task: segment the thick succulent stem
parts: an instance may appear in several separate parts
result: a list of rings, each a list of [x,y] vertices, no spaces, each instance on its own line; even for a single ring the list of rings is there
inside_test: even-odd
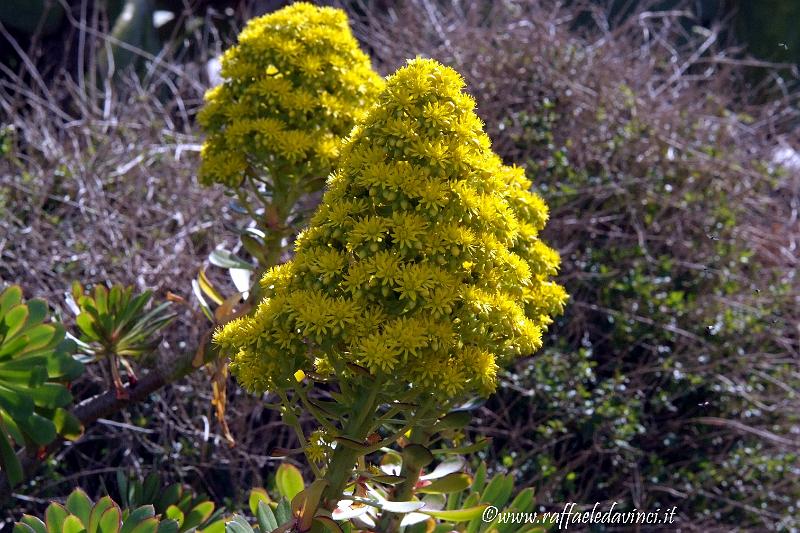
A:
[[[412,455],[404,454],[403,459],[403,464],[400,472],[400,476],[405,478],[404,481],[397,485],[394,490],[391,499],[393,501],[408,501],[412,498],[422,470],[429,461],[424,463],[415,461]],[[388,512],[384,512],[379,523],[379,531],[386,532],[395,532],[399,530],[399,525],[401,518],[400,514]],[[413,429],[410,438],[411,444],[425,445],[429,439],[430,434],[420,429]]]
[[[339,499],[352,473],[354,465],[362,453],[358,450],[338,444],[331,460],[325,473],[324,478],[328,483],[323,499],[329,508],[334,507]],[[376,400],[380,384],[374,381],[369,390],[357,396],[353,406],[353,412],[344,427],[342,436],[358,442],[365,442],[374,422],[373,416],[376,408]]]

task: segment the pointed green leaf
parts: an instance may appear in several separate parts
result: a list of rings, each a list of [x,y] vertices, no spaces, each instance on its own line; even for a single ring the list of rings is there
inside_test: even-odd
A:
[[[31,526],[23,522],[17,522],[12,529],[12,533],[37,533]]]
[[[497,508],[503,508],[510,497],[513,490],[513,478],[511,474],[507,476],[501,474],[497,474],[491,480],[483,493],[482,502],[488,503]]]
[[[34,533],[47,533],[46,527],[44,523],[37,517],[25,514],[20,521],[33,529]]]
[[[291,521],[292,517],[291,511],[291,507],[289,502],[285,497],[280,500],[275,511],[275,516],[279,525],[283,525]]]
[[[79,518],[84,525],[88,528],[92,506],[92,502],[86,493],[78,487],[68,497],[66,503],[66,507],[68,511]]]
[[[262,533],[274,531],[279,525],[277,519],[269,505],[263,501],[258,501],[257,505],[256,516],[260,530]]]
[[[146,476],[142,485],[142,492],[138,500],[142,502],[152,503],[156,497],[161,484],[160,477],[152,472]]]
[[[17,485],[22,481],[24,477],[21,464],[8,439],[3,428],[0,428],[0,461],[9,481],[9,484],[13,487]]]
[[[85,531],[85,527],[83,523],[77,516],[73,515],[69,515],[64,521],[62,529],[62,533],[81,533]]]
[[[521,512],[529,512],[532,510],[534,502],[534,492],[533,488],[526,488],[517,495],[514,499],[510,505],[510,507],[517,510]]]
[[[416,489],[418,493],[451,493],[463,491],[469,487],[472,483],[472,477],[468,474],[461,472],[449,474],[439,479],[434,480],[430,484],[421,486]]]
[[[59,504],[54,502],[48,506],[45,512],[45,522],[48,533],[62,533],[64,524],[68,514],[67,510]]]
[[[234,515],[230,521],[226,522],[226,533],[255,533],[252,527],[244,518],[239,515]]]
[[[97,533],[101,519],[108,510],[116,507],[116,505],[110,497],[106,496],[98,501],[91,510],[87,526],[87,533]]]
[[[482,460],[479,466],[475,473],[472,488],[472,493],[478,493],[482,492],[485,486],[487,469],[486,463]]]
[[[97,524],[97,528],[96,533],[118,533],[121,528],[121,511],[115,504],[113,506],[107,509],[101,514]]]
[[[481,516],[487,505],[478,505],[470,508],[455,510],[420,510],[420,512],[447,522],[461,522],[468,521]]]
[[[164,513],[168,507],[176,504],[180,500],[183,490],[179,483],[173,483],[160,492],[161,493],[155,505],[155,509],[157,513]]]
[[[204,522],[210,518],[214,511],[215,507],[214,502],[206,501],[196,506],[190,511],[186,513],[182,527],[185,530],[200,526]]]

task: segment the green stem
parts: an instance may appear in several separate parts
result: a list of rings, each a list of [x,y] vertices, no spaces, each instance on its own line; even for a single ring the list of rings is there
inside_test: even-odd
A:
[[[336,429],[332,423],[328,419],[321,410],[316,407],[311,403],[302,387],[295,388],[295,390],[303,405],[321,426],[330,434],[336,434]]]
[[[302,428],[298,420],[293,411],[294,404],[290,402],[285,392],[279,390],[278,393],[282,401],[283,406],[286,411],[282,421],[293,428],[308,463],[311,467],[314,473],[317,478],[321,477],[321,472],[315,462],[308,456],[307,449],[307,442]]]
[[[403,460],[403,464],[400,472],[400,476],[405,478],[403,482],[396,486],[391,496],[391,501],[401,502],[411,500],[414,494],[414,490],[418,482],[422,468],[426,465],[411,461],[408,455],[404,453]],[[401,518],[400,514],[388,512],[384,512],[381,516],[378,531],[389,533],[399,531],[399,525]],[[416,427],[412,431],[409,439],[411,443],[427,446],[431,437],[429,430]],[[410,426],[417,420],[422,419],[425,415],[425,408],[422,406],[409,422]]]
[[[329,508],[335,505],[340,498],[352,473],[354,465],[363,452],[338,444],[334,451],[333,456],[325,472],[324,478],[328,483],[323,500],[327,502]],[[357,394],[353,407],[353,415],[348,419],[341,436],[360,442],[365,440],[373,424],[373,416],[376,408],[377,396],[380,386],[379,381],[374,381],[367,394]]]

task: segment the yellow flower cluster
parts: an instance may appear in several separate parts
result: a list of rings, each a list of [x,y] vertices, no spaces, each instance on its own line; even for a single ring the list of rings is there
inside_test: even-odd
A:
[[[277,179],[301,180],[307,177],[324,177],[330,172],[339,155],[342,140],[376,97],[383,85],[383,79],[372,70],[368,56],[361,51],[349,28],[346,15],[342,10],[299,2],[273,13],[249,21],[239,37],[238,44],[226,51],[221,60],[221,72],[226,81],[206,92],[206,103],[198,119],[208,136],[202,148],[199,180],[206,185],[217,182],[236,188],[246,174],[261,178],[267,175]]]
[[[333,376],[340,381],[358,378],[357,366],[380,378],[387,396],[404,399],[415,393],[432,393],[443,402],[474,394],[489,395],[495,390],[499,367],[537,350],[553,314],[560,313],[567,297],[563,288],[551,280],[559,265],[559,255],[537,238],[548,216],[546,203],[530,190],[531,185],[520,168],[504,166],[493,150],[474,109],[474,100],[463,91],[464,81],[455,71],[432,60],[415,59],[388,78],[386,88],[345,145],[338,170],[331,175],[322,204],[306,230],[297,238],[295,259],[266,273],[262,283],[266,296],[252,316],[238,319],[216,333],[215,339],[233,359],[231,370],[245,387],[256,392],[292,386],[292,374],[297,368]]]

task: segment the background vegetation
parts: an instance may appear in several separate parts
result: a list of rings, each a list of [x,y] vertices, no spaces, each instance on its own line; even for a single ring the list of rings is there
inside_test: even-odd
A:
[[[464,73],[498,154],[524,167],[553,210],[544,237],[563,254],[561,281],[572,297],[544,351],[503,378],[504,391],[480,410],[472,430],[495,437],[485,456],[494,469],[514,473],[520,486],[533,486],[537,505],[558,507],[561,502],[619,501],[640,509],[677,506],[681,524],[688,529],[788,529],[800,527],[800,442],[798,261],[800,168],[790,149],[798,149],[797,67],[763,61],[791,61],[791,31],[774,55],[770,36],[751,42],[758,59],[735,47],[737,20],[761,17],[733,4],[703,12],[700,3],[558,3],[529,1],[457,3],[410,0],[403,2],[344,2],[364,47],[383,74],[418,54],[433,57]],[[239,217],[219,190],[197,185],[198,136],[194,121],[204,90],[215,82],[208,62],[228,46],[240,24],[266,5],[187,3],[152,47],[114,37],[114,5],[65,2],[61,29],[34,39],[1,21],[6,53],[0,80],[0,283],[20,283],[28,296],[45,297],[68,325],[73,317],[63,298],[74,279],[86,284],[123,283],[191,299],[191,280],[217,243],[236,241],[228,227]],[[267,455],[272,447],[293,447],[292,437],[258,399],[229,386],[227,420],[237,445],[229,448],[215,420],[208,377],[202,370],[89,427],[82,440],[62,448],[4,503],[7,520],[77,486],[114,493],[116,468],[188,483],[220,503],[245,500],[250,487],[268,483],[279,461]],[[167,330],[151,363],[156,370],[195,350],[208,325],[196,309],[185,306]],[[106,381],[93,367],[71,390],[79,400],[104,391]]]

